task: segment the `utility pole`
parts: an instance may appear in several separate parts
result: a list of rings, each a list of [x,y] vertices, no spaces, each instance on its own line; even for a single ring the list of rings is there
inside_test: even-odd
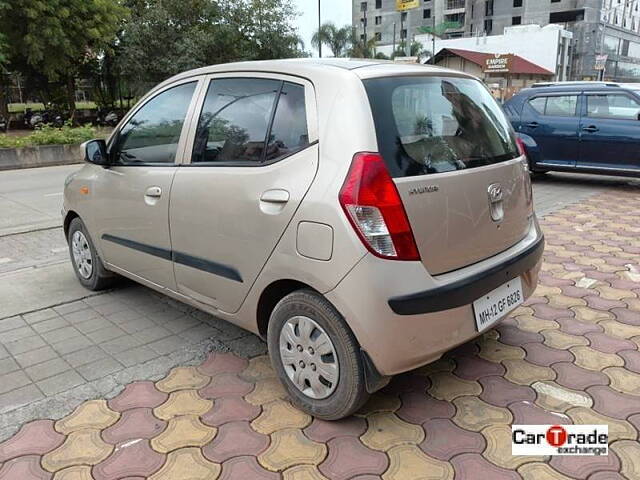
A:
[[[409,9],[406,13],[407,17],[406,20],[407,26],[406,31],[407,29],[407,37],[405,43],[405,54],[407,57],[410,56],[410,49],[409,36],[411,29],[411,25],[409,16],[409,12],[410,10]]]
[[[321,28],[321,0],[318,0],[318,32],[320,32]],[[322,58],[322,41],[320,41],[318,46],[319,58]]]
[[[391,56],[392,60],[395,56],[396,48],[396,22],[394,22],[393,25],[393,47]]]
[[[433,22],[432,39],[432,43],[431,62],[434,66],[435,64],[435,53],[436,55],[435,49],[436,43],[435,39],[436,25],[436,2],[433,2],[432,15]]]
[[[361,9],[363,13],[363,51],[364,55],[362,56],[366,56],[367,50],[367,14],[368,6],[366,1],[362,1],[364,2],[361,2]]]
[[[400,12],[400,47],[403,43],[403,39],[404,25],[404,12]]]

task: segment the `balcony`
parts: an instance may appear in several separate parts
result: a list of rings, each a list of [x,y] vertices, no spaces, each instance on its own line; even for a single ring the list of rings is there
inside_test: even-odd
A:
[[[454,14],[463,13],[465,9],[466,0],[446,0],[444,8],[444,15],[450,14]]]
[[[443,17],[446,24],[450,24],[446,30],[447,33],[451,34],[455,32],[463,32],[465,28],[465,12],[461,13],[447,14]]]

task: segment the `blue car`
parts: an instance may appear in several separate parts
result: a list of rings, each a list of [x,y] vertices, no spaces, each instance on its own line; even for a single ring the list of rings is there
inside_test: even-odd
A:
[[[551,171],[578,172],[640,177],[640,84],[626,84],[591,82],[563,82],[559,83],[541,83],[523,90],[506,102],[504,108],[529,159],[531,172],[544,173]]]

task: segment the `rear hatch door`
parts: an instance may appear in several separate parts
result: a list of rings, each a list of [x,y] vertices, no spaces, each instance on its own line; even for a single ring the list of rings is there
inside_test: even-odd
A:
[[[364,80],[373,113],[380,152],[397,186],[410,222],[423,263],[430,273],[435,275],[459,269],[500,253],[524,238],[528,230],[532,211],[530,183],[526,166],[521,160],[513,131],[501,108],[482,84],[473,78],[438,76],[377,77]]]

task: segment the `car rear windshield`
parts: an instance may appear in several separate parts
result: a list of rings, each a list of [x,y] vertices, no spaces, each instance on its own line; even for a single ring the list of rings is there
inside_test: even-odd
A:
[[[477,80],[453,77],[430,77],[389,77],[364,80],[374,118],[379,149],[392,176],[403,177],[439,173],[485,166],[518,157],[518,151],[512,129],[503,111],[485,87]]]

